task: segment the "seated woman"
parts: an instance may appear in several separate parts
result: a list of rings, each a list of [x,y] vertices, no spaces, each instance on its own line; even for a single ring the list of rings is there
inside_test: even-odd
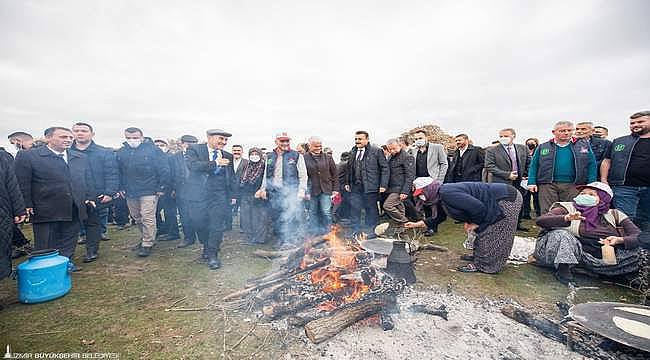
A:
[[[594,182],[577,188],[581,191],[572,202],[555,203],[547,214],[537,218],[537,225],[544,229],[537,242],[534,256],[538,264],[556,268],[555,276],[563,285],[573,281],[572,268],[579,265],[592,272],[603,275],[614,276],[636,273],[638,269],[639,253],[639,244],[637,240],[640,230],[623,212],[610,208],[613,192],[607,184],[600,182]],[[608,265],[603,261],[601,248],[603,244],[614,246],[617,261],[616,265]]]
[[[239,190],[241,195],[240,216],[240,225],[246,236],[246,244],[262,244],[266,242],[268,231],[268,223],[267,202],[261,199],[256,198],[255,194],[262,182],[265,168],[265,164],[262,158],[263,152],[258,148],[251,148],[249,151],[249,161],[243,171],[239,186]]]
[[[467,233],[474,231],[477,235],[474,245],[474,254],[472,262],[458,269],[463,272],[473,272],[496,273],[501,271],[506,262],[512,248],[517,225],[518,216],[522,203],[522,197],[516,188],[506,184],[469,182],[442,184],[435,181],[419,189],[415,183],[416,189],[413,196],[433,207],[440,203],[449,217],[459,221],[465,222],[464,228]],[[422,221],[408,223],[404,226],[409,228],[431,226],[437,214]]]

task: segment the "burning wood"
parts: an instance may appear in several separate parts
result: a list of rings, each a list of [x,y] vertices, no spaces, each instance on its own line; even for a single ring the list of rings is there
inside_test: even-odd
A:
[[[405,281],[394,278],[373,264],[374,255],[362,249],[359,245],[358,239],[344,239],[338,235],[336,227],[331,232],[320,238],[309,239],[302,247],[276,255],[285,260],[279,269],[270,274],[248,281],[249,286],[222,299],[226,301],[245,298],[251,300],[251,306],[260,310],[262,319],[270,321],[286,318],[288,323],[293,326],[304,326],[307,335],[313,342],[321,342],[338,333],[346,327],[372,315],[380,314],[381,324],[386,329],[392,328],[392,322],[386,308],[395,302],[396,295],[401,292],[405,285]],[[263,254],[272,256],[276,253],[270,252]]]

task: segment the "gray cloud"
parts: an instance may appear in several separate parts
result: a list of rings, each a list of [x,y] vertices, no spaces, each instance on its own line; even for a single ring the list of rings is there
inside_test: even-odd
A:
[[[627,115],[650,106],[650,29],[645,18],[650,11],[649,1],[401,1],[196,1],[184,4],[173,1],[0,1],[0,133],[22,129],[39,135],[46,126],[84,120],[96,125],[98,142],[115,146],[121,141],[121,128],[137,125],[152,137],[176,137],[186,132],[201,136],[207,127],[224,127],[236,134],[232,141],[249,145],[270,146],[274,132],[289,130],[297,141],[316,134],[339,152],[351,147],[354,130],[369,129],[374,141],[381,142],[412,126],[434,122],[450,133],[468,132],[478,145],[489,143],[501,127],[516,127],[520,137],[550,137],[550,125],[559,119],[588,120],[608,126],[615,135],[627,133]]]

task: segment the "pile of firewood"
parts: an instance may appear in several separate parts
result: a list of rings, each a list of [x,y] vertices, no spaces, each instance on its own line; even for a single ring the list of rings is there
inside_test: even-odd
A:
[[[289,326],[303,327],[308,338],[316,344],[328,339],[354,323],[377,314],[383,326],[390,327],[390,312],[394,311],[397,296],[405,287],[405,280],[397,280],[372,265],[372,254],[362,250],[354,240],[345,240],[345,246],[333,247],[330,240],[331,233],[326,236],[309,240],[296,249],[288,251],[264,251],[264,255],[271,257],[280,257],[282,264],[278,269],[267,275],[249,280],[245,288],[222,298],[224,302],[244,301],[249,309],[257,313],[261,321],[274,321],[286,319]],[[339,258],[342,251],[355,266],[343,266]],[[331,277],[335,282],[319,282],[323,277]]]
[[[430,124],[428,125],[423,125],[409,130],[401,134],[399,138],[407,144],[411,145],[414,141],[413,135],[416,131],[420,130],[424,130],[427,134],[427,140],[432,143],[442,144],[447,150],[455,150],[456,146],[454,141],[454,137],[445,133],[439,126]]]

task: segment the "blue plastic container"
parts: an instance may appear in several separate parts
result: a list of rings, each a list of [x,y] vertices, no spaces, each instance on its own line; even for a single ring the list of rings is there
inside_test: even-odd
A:
[[[68,257],[60,256],[58,250],[40,250],[32,253],[28,260],[22,263],[17,266],[18,296],[19,301],[23,303],[38,303],[47,301],[61,297],[68,293],[71,288],[71,278],[69,270],[68,272],[69,261]]]

